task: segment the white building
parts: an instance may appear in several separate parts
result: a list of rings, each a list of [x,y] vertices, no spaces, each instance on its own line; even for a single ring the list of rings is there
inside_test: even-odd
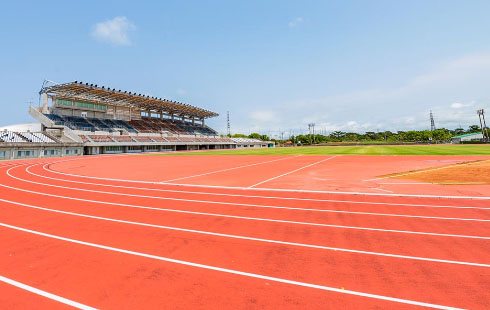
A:
[[[456,136],[451,139],[452,141],[452,143],[457,144],[462,143],[466,141],[481,141],[483,138],[483,134],[481,133],[470,133],[468,134],[467,134]]]

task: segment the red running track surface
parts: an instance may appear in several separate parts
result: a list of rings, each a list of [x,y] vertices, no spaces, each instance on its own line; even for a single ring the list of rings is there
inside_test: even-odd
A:
[[[458,194],[467,198],[440,198],[452,193],[445,187],[429,196],[407,192],[408,196],[374,190],[363,179],[377,177],[373,164],[383,174],[413,167],[427,167],[448,164],[447,160],[464,161],[466,157],[388,157],[378,158],[371,156],[298,156],[130,156],[122,155],[6,162],[0,163],[0,307],[12,309],[96,308],[101,309],[253,309],[257,308],[278,309],[417,309],[421,307],[486,309],[490,307],[490,295],[487,288],[490,281],[490,201],[481,188],[464,188]],[[65,299],[70,306],[47,296],[9,284],[1,279],[10,279]],[[337,183],[342,192],[365,191],[368,195],[339,193],[334,190]],[[371,168],[355,171],[354,167],[361,164]],[[261,189],[246,188],[258,183]],[[299,187],[313,191],[294,191]],[[328,179],[329,187],[321,185]]]

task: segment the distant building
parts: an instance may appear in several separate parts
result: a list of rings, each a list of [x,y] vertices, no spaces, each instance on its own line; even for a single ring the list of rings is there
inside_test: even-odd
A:
[[[261,148],[274,147],[275,145],[273,141],[263,141],[258,139],[246,138],[231,138],[232,141],[236,144],[236,148]]]
[[[467,141],[481,141],[483,138],[483,134],[481,133],[470,133],[468,134],[467,134],[456,136],[451,139],[452,143],[457,144]]]

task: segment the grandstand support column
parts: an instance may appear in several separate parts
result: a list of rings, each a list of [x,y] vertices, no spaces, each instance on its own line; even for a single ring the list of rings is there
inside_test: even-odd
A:
[[[42,96],[43,100],[42,111],[43,114],[47,114],[49,113],[48,108],[48,96],[47,94],[43,94]]]
[[[205,122],[204,118],[201,118],[201,122],[203,127],[205,126]]]

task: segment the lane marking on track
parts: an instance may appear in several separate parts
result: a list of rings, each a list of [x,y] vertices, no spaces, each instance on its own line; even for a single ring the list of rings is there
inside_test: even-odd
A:
[[[283,174],[270,178],[252,185],[247,187],[248,188],[253,188],[257,186],[271,181],[285,176],[296,172],[307,168],[318,164],[335,158],[340,156],[338,155],[336,155],[316,162],[299,168]]]
[[[490,219],[461,218],[428,216],[399,214],[382,213],[351,211],[324,209],[313,209],[279,206],[273,206],[227,202],[221,202],[202,200],[197,200],[181,198],[161,197],[155,196],[141,195],[94,190],[50,184],[32,181],[14,176],[9,172],[16,167],[12,167],[7,170],[7,175],[20,181],[44,186],[67,189],[76,191],[89,192],[111,195],[153,199],[189,202],[201,204],[229,205],[234,206],[242,206],[262,208],[279,209],[314,212],[338,213],[347,214],[392,217],[398,217],[422,219],[437,220],[461,221],[490,222]]]
[[[389,185],[485,185],[488,183],[484,182],[436,182],[434,183],[378,183],[376,184]]]
[[[63,214],[86,218],[119,223],[134,225],[153,228],[169,230],[192,233],[215,236],[229,238],[253,241],[284,245],[316,249],[325,250],[330,250],[349,253],[362,254],[386,257],[441,263],[447,263],[451,264],[490,268],[489,264],[478,263],[459,261],[440,259],[406,255],[394,254],[350,249],[317,245],[283,241],[270,239],[250,237],[237,235],[220,233],[190,229],[169,226],[146,223],[109,218],[60,210],[47,208],[3,199],[0,199],[1,202],[3,202],[20,206],[50,212]]]
[[[312,288],[327,291],[376,299],[389,301],[406,304],[432,308],[436,309],[453,310],[460,310],[462,309],[453,307],[399,298],[348,290],[321,285],[269,276],[241,271],[202,264],[160,256],[123,249],[84,241],[63,237],[56,235],[45,233],[24,228],[3,223],[0,223],[0,226],[11,229],[37,235],[58,240],[115,252],[153,259],[197,268],[215,271],[252,278],[265,280],[298,286]]]
[[[440,208],[471,209],[489,210],[490,207],[455,206],[447,205],[438,205],[416,204],[400,203],[380,202],[358,201],[345,200],[325,199],[288,197],[253,195],[221,193],[210,192],[194,191],[177,190],[158,188],[150,188],[129,186],[108,184],[87,182],[56,178],[38,174],[30,171],[30,168],[43,164],[40,164],[35,164],[27,167],[26,172],[37,177],[49,179],[57,181],[75,183],[89,185],[93,185],[118,188],[133,189],[147,191],[178,193],[188,194],[207,195],[215,196],[236,197],[283,200],[313,201],[318,202],[350,203],[353,204],[368,204],[377,205],[398,206],[419,207]],[[53,172],[45,167],[49,164],[44,164],[42,168],[47,172]],[[390,182],[385,184],[391,184]]]
[[[110,178],[105,178],[72,174],[62,172],[54,170],[48,168],[47,170],[53,173],[81,178],[113,181],[131,183],[151,184],[187,187],[208,188],[225,189],[240,190],[263,191],[297,193],[333,194],[350,195],[378,196],[395,197],[433,198],[461,199],[490,200],[490,196],[461,196],[439,195],[425,195],[407,194],[395,193],[391,194],[387,193],[350,192],[336,191],[308,190],[289,189],[246,187],[222,186],[199,184],[173,183],[168,183],[144,181]],[[50,162],[49,165],[58,163],[64,161],[58,161],[56,162]],[[110,157],[110,154],[105,155]]]
[[[402,233],[420,235],[427,235],[447,237],[467,238],[474,239],[481,239],[490,240],[490,237],[482,236],[447,234],[426,232],[412,231],[396,230],[376,228],[362,227],[315,223],[283,220],[251,217],[238,216],[222,214],[200,212],[160,208],[135,205],[101,201],[78,198],[66,196],[57,195],[17,188],[3,184],[0,184],[0,186],[20,191],[52,197],[93,203],[105,205],[112,205],[132,208],[153,210],[157,211],[179,213],[227,218],[257,221],[292,224],[336,228],[361,230],[385,232]]]
[[[186,179],[197,177],[204,176],[217,173],[229,171],[243,168],[255,166],[264,164],[274,162],[298,157],[303,155],[297,155],[295,156],[283,158],[267,161],[256,163],[241,166],[224,169],[219,170],[200,174],[183,177],[163,181],[160,183],[165,183]]]
[[[407,182],[400,183],[396,182],[387,182],[383,183],[378,183],[376,184],[383,185],[433,185],[434,183],[416,182],[411,182],[413,183]]]
[[[98,309],[76,302],[68,299],[36,288],[19,282],[5,277],[0,275],[0,281],[22,289],[30,292],[59,302],[73,307],[78,309],[87,310],[96,310]]]
[[[394,192],[389,190],[378,188],[371,188],[374,190],[380,190],[381,191],[393,193]]]

